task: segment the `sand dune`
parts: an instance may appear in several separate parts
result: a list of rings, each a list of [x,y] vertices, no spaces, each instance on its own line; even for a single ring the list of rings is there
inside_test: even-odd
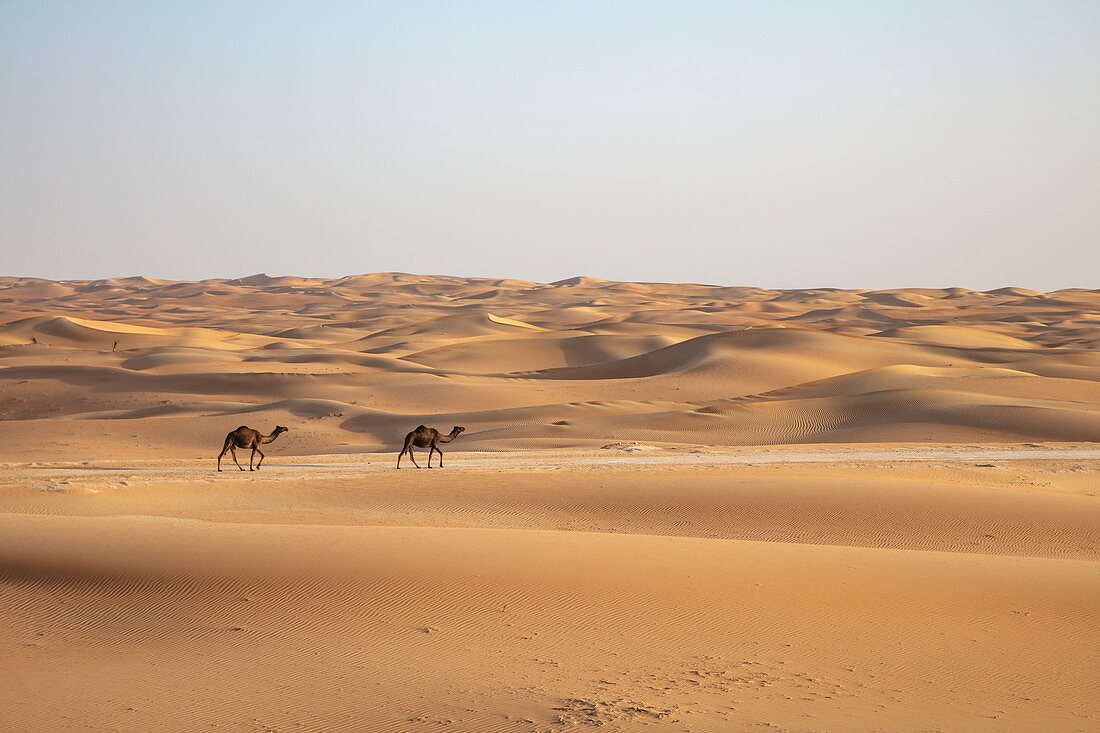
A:
[[[994,348],[1027,349],[1032,346],[1027,341],[1007,335],[974,328],[951,326],[911,326],[879,332],[874,336],[896,338],[915,342],[974,349],[979,348]]]
[[[241,404],[241,413],[282,424],[297,417],[283,407],[288,399],[324,400],[345,405],[300,430],[287,449],[311,454],[337,447],[366,450],[389,449],[412,424],[448,423],[472,428],[455,449],[505,438],[534,446],[588,446],[598,440],[641,440],[692,445],[815,441],[1096,440],[1095,406],[1100,375],[1099,293],[1082,289],[1040,294],[1012,287],[984,293],[960,289],[774,291],[758,288],[613,282],[580,276],[553,284],[385,273],[326,281],[265,275],[192,284],[136,278],[57,283],[11,277],[0,283],[7,316],[0,339],[0,404],[23,420],[47,419],[52,430],[75,434],[99,418],[109,455],[130,442],[130,432],[118,433],[116,418],[157,420],[141,430],[151,448],[202,456],[224,431],[225,409],[201,410],[203,401]],[[15,457],[41,448],[18,425],[0,424],[0,455]],[[600,404],[598,414],[577,414],[574,404]],[[180,414],[163,406],[187,404],[187,425]],[[736,412],[721,407],[727,400],[739,400]]]
[[[24,343],[32,339],[47,345],[74,346],[80,348],[111,348],[116,342],[128,349],[170,345],[213,349],[224,348],[236,349],[253,348],[266,343],[265,339],[251,335],[200,328],[156,328],[123,323],[59,316],[55,317],[34,317],[10,323],[0,328],[0,343],[8,345]]]
[[[545,338],[530,337],[523,339],[501,338],[487,342],[483,340],[450,344],[404,356],[403,359],[441,369],[488,374],[497,374],[545,368],[583,366],[619,361],[650,352],[675,343],[675,338],[660,335],[638,336],[623,334],[592,334],[562,335],[556,333]]]
[[[693,284],[623,283],[581,276],[552,283],[375,272],[330,280],[267,275],[186,283],[136,277],[61,282],[0,276],[0,636],[9,657],[0,675],[4,730],[462,731],[563,733],[597,727],[617,731],[1083,731],[1096,729],[1100,530],[1100,290],[930,289],[788,291]],[[242,425],[291,428],[269,447],[262,472],[214,471],[214,457],[227,431]],[[467,431],[444,447],[444,470],[393,470],[398,443],[420,423]]]

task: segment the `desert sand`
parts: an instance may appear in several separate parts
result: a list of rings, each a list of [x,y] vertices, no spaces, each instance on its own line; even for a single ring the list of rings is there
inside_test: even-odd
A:
[[[582,277],[551,283],[382,273],[331,280],[267,276],[180,283],[135,277],[83,282],[0,277],[0,644],[0,728],[15,731],[581,731],[1093,731],[1100,720],[1100,290],[802,290],[615,282]],[[262,472],[214,471],[225,433],[241,425],[290,430],[268,446]],[[444,469],[393,468],[402,437],[417,424],[467,430],[444,448]]]

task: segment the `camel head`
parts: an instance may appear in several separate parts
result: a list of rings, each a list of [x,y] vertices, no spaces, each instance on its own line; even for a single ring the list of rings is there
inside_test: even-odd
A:
[[[452,429],[451,434],[457,437],[457,435],[465,431],[465,427],[459,426],[454,426]]]
[[[272,437],[276,437],[283,433],[288,432],[288,428],[283,426],[279,426],[277,425],[272,433]]]

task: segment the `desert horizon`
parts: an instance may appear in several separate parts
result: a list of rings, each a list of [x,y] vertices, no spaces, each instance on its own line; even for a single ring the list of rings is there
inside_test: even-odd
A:
[[[617,731],[1088,731],[1100,721],[1095,695],[1100,613],[1100,290],[794,289],[623,282],[577,277],[553,283],[376,272],[331,279],[264,275],[188,282],[131,277],[79,281],[0,276],[0,638],[7,649],[0,717],[8,730],[460,731],[564,733],[597,727]],[[428,446],[395,467],[407,434],[420,424],[439,430],[440,465],[427,469]],[[242,425],[258,430],[263,467],[249,472],[250,445],[216,460],[229,433]]]
[[[1100,139],[1100,2],[584,2],[94,3],[0,2],[0,651],[0,733],[443,733],[1094,733],[1100,729]]]

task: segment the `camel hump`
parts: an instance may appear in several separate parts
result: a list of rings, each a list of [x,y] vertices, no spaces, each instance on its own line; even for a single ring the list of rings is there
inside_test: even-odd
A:
[[[426,426],[424,425],[420,425],[415,428],[415,431],[421,431],[426,430]]]
[[[243,425],[241,426],[239,426],[234,432],[242,430],[248,429],[247,426]]]

